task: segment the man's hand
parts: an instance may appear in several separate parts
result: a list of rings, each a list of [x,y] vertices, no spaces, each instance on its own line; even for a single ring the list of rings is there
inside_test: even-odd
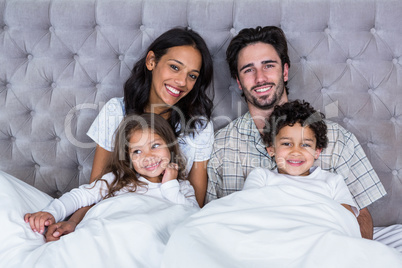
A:
[[[66,235],[72,232],[74,232],[75,229],[77,224],[73,221],[63,221],[51,225],[49,226],[47,231],[45,235],[46,242],[55,241],[59,240],[61,236]]]
[[[31,229],[35,232],[39,232],[37,233],[43,234],[46,226],[50,226],[51,224],[55,223],[55,219],[51,213],[45,212],[40,211],[32,214],[30,213],[25,214],[24,219],[27,224],[29,222]]]
[[[368,239],[373,239],[373,223],[371,215],[368,209],[367,208],[363,208],[360,212],[358,217],[357,219],[359,224],[362,237]]]

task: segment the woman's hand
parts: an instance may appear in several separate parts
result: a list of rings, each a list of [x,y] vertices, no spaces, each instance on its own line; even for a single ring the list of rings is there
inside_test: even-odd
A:
[[[164,183],[171,180],[177,179],[178,173],[178,165],[175,163],[169,163],[166,168],[163,175],[162,179],[162,183]]]
[[[73,221],[64,221],[56,223],[55,223],[49,226],[47,231],[45,235],[46,242],[54,241],[59,240],[61,236],[66,235],[74,231],[77,225],[77,223]]]
[[[40,211],[32,214],[30,213],[25,214],[24,219],[27,224],[29,222],[31,229],[35,232],[37,232],[43,235],[45,227],[50,226],[50,225],[55,223],[55,219],[51,213],[45,212]]]

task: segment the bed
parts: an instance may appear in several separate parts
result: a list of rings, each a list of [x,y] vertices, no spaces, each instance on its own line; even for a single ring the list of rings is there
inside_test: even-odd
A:
[[[49,267],[48,254],[58,252],[53,245],[43,243],[42,238],[30,233],[21,221],[25,209],[39,209],[52,199],[89,181],[95,145],[85,134],[99,111],[110,98],[123,96],[122,88],[134,63],[153,39],[165,31],[176,26],[188,27],[200,33],[210,49],[214,62],[214,98],[213,121],[216,131],[248,109],[235,82],[231,79],[225,59],[225,51],[232,37],[243,28],[264,25],[280,26],[288,36],[291,65],[289,79],[290,99],[306,99],[331,120],[337,122],[355,134],[386,189],[388,195],[368,207],[376,227],[402,223],[402,79],[402,33],[401,26],[402,2],[394,0],[186,0],[0,0],[0,166],[3,188],[0,201],[2,216],[19,227],[15,230],[7,225],[13,235],[2,234],[0,256],[1,267]],[[81,263],[90,262],[108,268],[113,261],[121,267],[142,267],[141,261],[146,261],[148,267],[154,266],[148,255],[135,254],[110,237],[110,243],[98,244],[96,240],[83,243],[87,259],[74,257],[77,250],[66,241],[75,239],[66,237],[62,242],[69,251],[59,258],[58,267],[75,267]],[[173,236],[172,243],[190,235],[183,231],[195,216],[215,209],[212,204],[199,212],[175,205],[166,209],[175,215],[167,225],[143,234],[153,238],[158,249],[155,267],[165,262],[168,268],[171,260],[162,253],[170,251],[169,236]],[[103,221],[109,222],[118,215],[102,215],[101,211],[112,204],[105,202],[90,212],[80,228],[96,228],[89,232],[107,233]],[[134,215],[122,212],[128,221],[135,221]],[[26,258],[22,258],[18,249],[23,244]],[[138,197],[134,202],[147,202]],[[130,255],[123,261],[117,257]],[[6,224],[3,220],[0,225],[5,228]],[[69,237],[81,237],[75,233]]]

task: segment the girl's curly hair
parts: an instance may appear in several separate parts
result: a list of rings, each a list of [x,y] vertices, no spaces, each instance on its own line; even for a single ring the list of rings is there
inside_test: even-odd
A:
[[[266,120],[266,124],[264,128],[262,136],[263,140],[267,146],[272,146],[276,136],[283,127],[288,126],[292,126],[297,123],[300,123],[303,127],[307,126],[314,132],[316,139],[316,149],[322,149],[326,148],[328,143],[327,132],[327,126],[324,121],[325,117],[323,113],[316,111],[307,101],[294,100],[296,101],[288,102],[280,106],[276,106],[269,119]]]

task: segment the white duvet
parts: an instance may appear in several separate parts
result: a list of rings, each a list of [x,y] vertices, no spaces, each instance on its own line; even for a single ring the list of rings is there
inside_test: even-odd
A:
[[[23,182],[0,171],[0,268],[14,267],[18,268],[43,267],[55,268],[64,267],[108,267],[160,267],[161,258],[168,240],[172,232],[180,222],[198,210],[189,206],[177,205],[152,197],[131,193],[126,194],[102,201],[91,209],[73,233],[62,237],[59,241],[45,243],[42,235],[32,232],[28,224],[24,222],[23,215],[28,212],[38,211],[46,206],[52,198]]]
[[[177,268],[184,267],[231,267],[298,267],[327,267],[341,268],[352,267],[376,267],[383,268],[402,267],[402,255],[395,250],[377,242],[361,238],[358,224],[354,215],[332,199],[291,186],[270,186],[265,188],[248,190],[235,193],[210,203],[201,210],[188,218],[175,230],[166,247],[161,267]]]
[[[361,239],[358,225],[353,215],[340,205],[327,199],[296,188],[286,187],[274,187],[238,192],[210,203],[201,210],[186,206],[176,205],[151,197],[130,193],[102,201],[89,211],[74,233],[64,236],[58,241],[45,243],[42,235],[34,233],[23,219],[25,212],[39,210],[47,205],[53,198],[15,178],[0,171],[0,268],[61,267],[137,267],[146,268],[158,267],[185,268],[238,267],[342,267],[402,267],[402,262],[400,253],[377,242]]]

